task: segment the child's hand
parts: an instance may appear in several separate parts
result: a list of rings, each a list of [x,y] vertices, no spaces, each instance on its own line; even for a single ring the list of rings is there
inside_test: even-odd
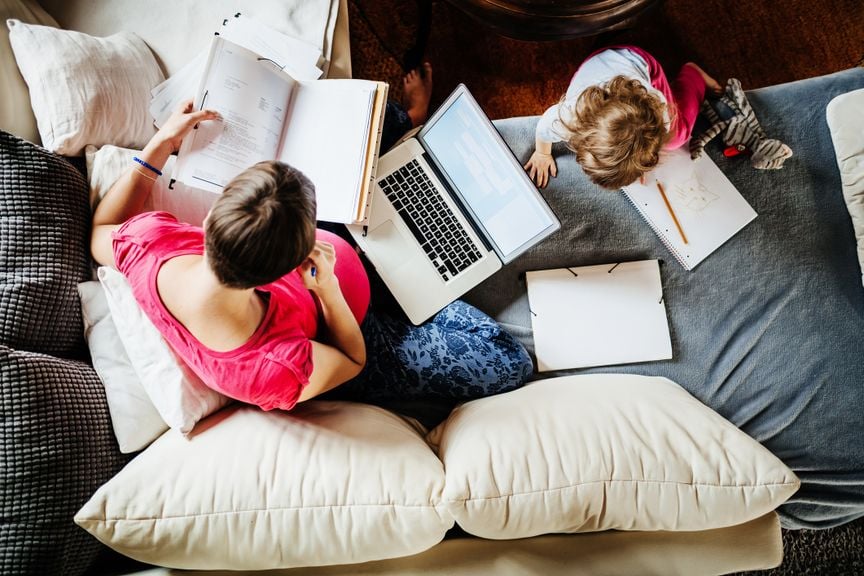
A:
[[[339,287],[338,280],[334,273],[336,258],[335,248],[332,243],[317,240],[315,246],[307,258],[298,269],[305,286],[310,291],[321,297],[329,290]]]
[[[557,177],[557,166],[553,156],[550,154],[545,154],[535,150],[531,157],[524,167],[528,173],[530,178],[537,184],[539,188],[543,188],[548,184],[549,176]]]
[[[696,64],[692,62],[687,62],[684,66],[689,66],[695,69],[702,77],[708,90],[712,92],[716,95],[722,95],[723,89],[719,83],[715,79],[709,75]]]

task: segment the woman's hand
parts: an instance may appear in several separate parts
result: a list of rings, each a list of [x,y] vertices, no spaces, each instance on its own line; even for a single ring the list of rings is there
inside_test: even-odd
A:
[[[535,150],[529,160],[524,167],[528,173],[530,178],[537,184],[539,188],[543,188],[548,184],[550,173],[552,177],[557,177],[557,166],[552,155]]]
[[[299,272],[306,288],[320,297],[327,294],[332,289],[339,289],[338,279],[333,271],[336,261],[336,252],[332,243],[317,240],[315,246],[305,261],[299,267]]]
[[[158,145],[166,145],[170,154],[178,151],[183,139],[194,126],[202,121],[219,119],[220,115],[214,110],[207,109],[194,111],[193,100],[189,99],[180,104],[153,138],[152,142]]]
[[[336,260],[335,247],[329,242],[317,241],[312,251],[304,262],[297,269],[305,285],[319,300],[323,321],[312,344],[313,370],[309,377],[309,383],[301,394],[299,400],[304,401],[349,380],[359,374],[366,362],[366,351],[365,342],[357,321],[345,299],[334,271]]]

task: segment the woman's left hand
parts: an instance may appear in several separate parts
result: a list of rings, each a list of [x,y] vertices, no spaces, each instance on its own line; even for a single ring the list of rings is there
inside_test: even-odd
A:
[[[334,245],[328,242],[316,241],[315,247],[307,258],[300,266],[298,270],[304,283],[305,287],[320,297],[325,296],[330,290],[339,288],[338,280],[334,272],[336,260],[336,253]]]

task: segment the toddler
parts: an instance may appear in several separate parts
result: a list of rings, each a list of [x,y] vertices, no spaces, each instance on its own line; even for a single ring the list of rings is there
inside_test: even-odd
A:
[[[689,138],[707,88],[718,94],[722,87],[696,64],[689,62],[683,66],[671,86],[657,60],[641,48],[630,46],[606,48],[594,53],[579,67],[561,101],[547,110],[537,124],[535,150],[525,167],[531,177],[540,188],[546,187],[549,176],[557,176],[557,167],[551,153],[552,143],[564,141],[573,150],[580,165],[593,182],[605,188],[616,189],[633,183],[658,164],[661,148],[673,149],[683,145]]]

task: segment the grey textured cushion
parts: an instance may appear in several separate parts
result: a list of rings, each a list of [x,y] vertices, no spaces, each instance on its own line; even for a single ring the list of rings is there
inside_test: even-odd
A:
[[[65,575],[81,574],[94,559],[101,545],[73,522],[73,516],[97,488],[117,472],[125,462],[114,437],[106,403],[104,388],[94,370],[84,362],[62,359],[36,353],[14,351],[0,344],[0,574]]]
[[[94,370],[85,363],[55,356],[74,357],[84,355],[83,327],[76,285],[90,276],[89,245],[90,215],[87,184],[80,172],[65,160],[5,132],[0,132],[0,574],[81,574],[93,560],[101,545],[73,523],[73,515],[95,490],[125,463],[113,434],[103,386]]]
[[[559,175],[543,193],[562,221],[561,230],[472,291],[465,299],[496,317],[533,350],[524,280],[525,270],[659,258],[673,345],[674,360],[576,371],[636,373],[669,377],[767,447],[799,476],[802,488],[779,510],[785,526],[795,528],[826,528],[864,517],[864,385],[864,301],[851,222],[842,196],[840,179],[825,116],[825,106],[836,95],[864,87],[864,69],[858,68],[831,75],[747,92],[753,109],[768,134],[787,143],[795,152],[780,171],[754,170],[746,159],[724,157],[716,141],[705,149],[760,215],[750,224],[690,273],[681,267],[622,195],[601,190],[589,182],[568,152],[558,155]],[[531,153],[536,118],[502,120],[497,126],[523,163]]]
[[[90,276],[89,240],[90,214],[88,199],[89,189],[83,175],[64,159],[0,130],[0,343],[19,350],[27,350],[65,357],[81,357],[84,352],[82,319],[76,285]]]

